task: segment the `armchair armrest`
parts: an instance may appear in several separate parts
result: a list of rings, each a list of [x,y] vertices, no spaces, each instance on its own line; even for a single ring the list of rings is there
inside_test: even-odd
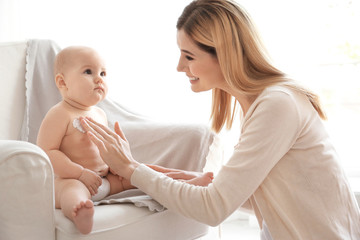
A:
[[[54,203],[53,170],[47,155],[37,146],[27,142],[8,140],[0,140],[0,228],[1,238],[9,240],[28,239],[55,239]]]

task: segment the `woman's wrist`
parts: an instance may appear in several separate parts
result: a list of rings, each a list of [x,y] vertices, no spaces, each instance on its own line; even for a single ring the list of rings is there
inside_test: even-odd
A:
[[[124,165],[114,165],[114,168],[111,168],[112,170],[115,174],[120,176],[128,180],[130,180],[133,173],[137,167],[141,165],[141,164],[136,161],[131,161]]]
[[[140,166],[140,163],[137,162],[136,161],[132,162],[132,163],[128,165],[126,172],[126,176],[123,177],[127,178],[129,180],[130,180],[132,175],[137,167]]]

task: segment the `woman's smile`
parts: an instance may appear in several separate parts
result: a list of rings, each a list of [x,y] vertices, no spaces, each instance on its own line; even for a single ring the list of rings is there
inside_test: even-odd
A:
[[[189,77],[190,83],[193,84],[200,79],[196,77]]]

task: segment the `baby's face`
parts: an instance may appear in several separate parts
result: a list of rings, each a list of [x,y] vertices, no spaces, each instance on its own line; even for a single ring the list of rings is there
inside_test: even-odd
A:
[[[87,107],[95,105],[106,97],[108,89],[106,81],[106,70],[105,65],[103,61],[99,55],[94,51],[90,49],[86,49],[77,52],[76,54],[72,54],[71,61],[67,66],[64,72],[64,79],[66,83],[67,88],[67,92],[66,96],[69,100],[74,101],[82,106]]]

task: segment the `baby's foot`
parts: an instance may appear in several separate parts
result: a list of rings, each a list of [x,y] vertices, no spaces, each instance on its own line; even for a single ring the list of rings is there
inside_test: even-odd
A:
[[[211,172],[207,172],[199,176],[186,181],[187,183],[192,184],[198,186],[208,186],[211,182],[212,184],[213,177],[213,173]]]
[[[83,234],[87,234],[91,232],[93,224],[94,206],[92,201],[90,200],[86,200],[85,202],[81,202],[76,206],[74,208],[73,217],[73,221],[78,230]]]

